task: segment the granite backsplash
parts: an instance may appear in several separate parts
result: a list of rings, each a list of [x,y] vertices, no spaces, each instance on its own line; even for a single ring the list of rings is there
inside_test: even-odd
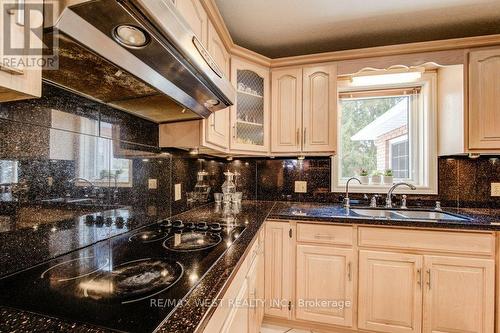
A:
[[[230,163],[228,168],[240,171],[242,178],[240,182],[244,184],[246,193],[255,193],[255,198],[259,200],[269,200],[323,202],[341,202],[344,193],[330,192],[331,186],[331,158],[309,158],[304,160],[292,159],[257,159],[237,160]],[[500,208],[500,197],[491,197],[491,182],[500,182],[500,159],[492,156],[484,156],[474,159],[463,156],[438,158],[438,195],[410,195],[407,202],[412,205],[433,205],[436,200],[441,201],[444,206],[461,208],[468,207]],[[294,183],[298,180],[307,181],[307,193],[294,193]],[[349,197],[367,202],[363,194],[351,193]],[[385,191],[380,194],[384,197]]]
[[[220,192],[225,162],[208,157],[195,156],[179,151],[162,151],[158,146],[158,128],[156,124],[84,98],[48,84],[43,84],[43,98],[0,104],[0,276],[25,268],[54,257],[108,238],[159,219],[183,212],[201,203],[187,202],[187,192],[192,191],[196,182],[196,173],[203,168],[209,172],[208,179],[214,189]],[[87,225],[84,217],[89,214],[115,218],[119,216],[132,219],[123,225],[112,223]],[[182,199],[173,201],[174,184],[181,184]]]

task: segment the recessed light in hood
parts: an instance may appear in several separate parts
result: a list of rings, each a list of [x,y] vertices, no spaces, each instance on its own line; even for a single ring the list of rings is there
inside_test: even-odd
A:
[[[121,44],[126,47],[133,48],[141,48],[145,46],[149,43],[150,39],[149,35],[144,31],[140,28],[132,25],[121,25],[116,27],[113,31],[113,36],[115,40]]]

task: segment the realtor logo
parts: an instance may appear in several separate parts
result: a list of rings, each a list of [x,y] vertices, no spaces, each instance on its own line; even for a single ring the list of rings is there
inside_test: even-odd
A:
[[[58,69],[57,43],[57,39],[49,38],[43,41],[43,32],[44,12],[49,13],[53,13],[53,4],[47,3],[44,5],[43,0],[19,0],[15,1],[2,2],[2,11],[0,20],[2,31],[1,52],[0,50],[1,60],[0,64],[3,68],[15,70],[18,69],[43,68],[44,70],[51,69]]]

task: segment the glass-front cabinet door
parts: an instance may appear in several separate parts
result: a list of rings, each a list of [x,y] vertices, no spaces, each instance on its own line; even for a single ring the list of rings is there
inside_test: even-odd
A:
[[[237,96],[236,103],[231,108],[231,150],[236,150],[266,152],[269,150],[269,127],[270,123],[269,116],[269,69],[233,57],[232,62],[232,81],[237,91]]]

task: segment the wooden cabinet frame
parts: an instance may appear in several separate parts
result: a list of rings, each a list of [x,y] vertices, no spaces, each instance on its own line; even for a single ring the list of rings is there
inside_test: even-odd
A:
[[[302,329],[313,329],[319,332],[337,332],[341,333],[368,332],[395,332],[438,333],[447,332],[446,325],[455,332],[461,332],[460,319],[454,319],[454,313],[444,303],[467,296],[467,292],[460,296],[454,292],[450,293],[444,288],[441,294],[436,294],[436,290],[429,290],[428,283],[438,285],[437,274],[444,272],[443,278],[453,277],[440,283],[450,284],[459,291],[464,289],[462,279],[476,285],[471,289],[481,289],[482,295],[474,298],[483,302],[475,301],[471,308],[475,315],[462,318],[463,324],[472,327],[470,332],[491,333],[496,322],[496,333],[500,333],[500,315],[497,314],[500,302],[500,288],[494,289],[500,282],[500,232],[476,231],[463,231],[427,228],[417,229],[405,227],[344,225],[303,221],[271,221],[266,221],[266,226],[278,223],[289,224],[293,234],[289,241],[293,249],[289,255],[296,268],[289,268],[295,272],[296,278],[290,279],[291,287],[289,294],[294,300],[303,293],[298,285],[304,273],[297,272],[301,259],[296,249],[302,247],[327,253],[334,253],[338,248],[341,252],[352,249],[354,255],[356,283],[353,293],[356,301],[353,307],[353,327],[347,327],[316,318],[304,316],[293,303],[290,315],[284,316],[266,313],[265,322]],[[410,289],[415,291],[415,302],[412,308],[412,324],[392,327],[381,319],[379,323],[365,324],[366,317],[366,288],[362,286],[365,282],[366,269],[361,267],[364,257],[363,253],[377,253],[383,258],[413,262],[414,266],[409,277],[411,281]],[[455,278],[455,273],[447,276],[446,267],[451,267],[459,276]],[[457,243],[465,241],[464,248],[457,252]],[[350,228],[352,232],[352,240],[342,228]],[[437,305],[446,310],[437,313],[432,309]],[[329,227],[337,231],[331,233],[325,228]],[[393,235],[394,244],[388,243]],[[386,301],[382,296],[378,302]],[[444,325],[443,330],[435,329]],[[387,235],[380,239],[377,235]],[[395,307],[395,311],[401,310]]]

